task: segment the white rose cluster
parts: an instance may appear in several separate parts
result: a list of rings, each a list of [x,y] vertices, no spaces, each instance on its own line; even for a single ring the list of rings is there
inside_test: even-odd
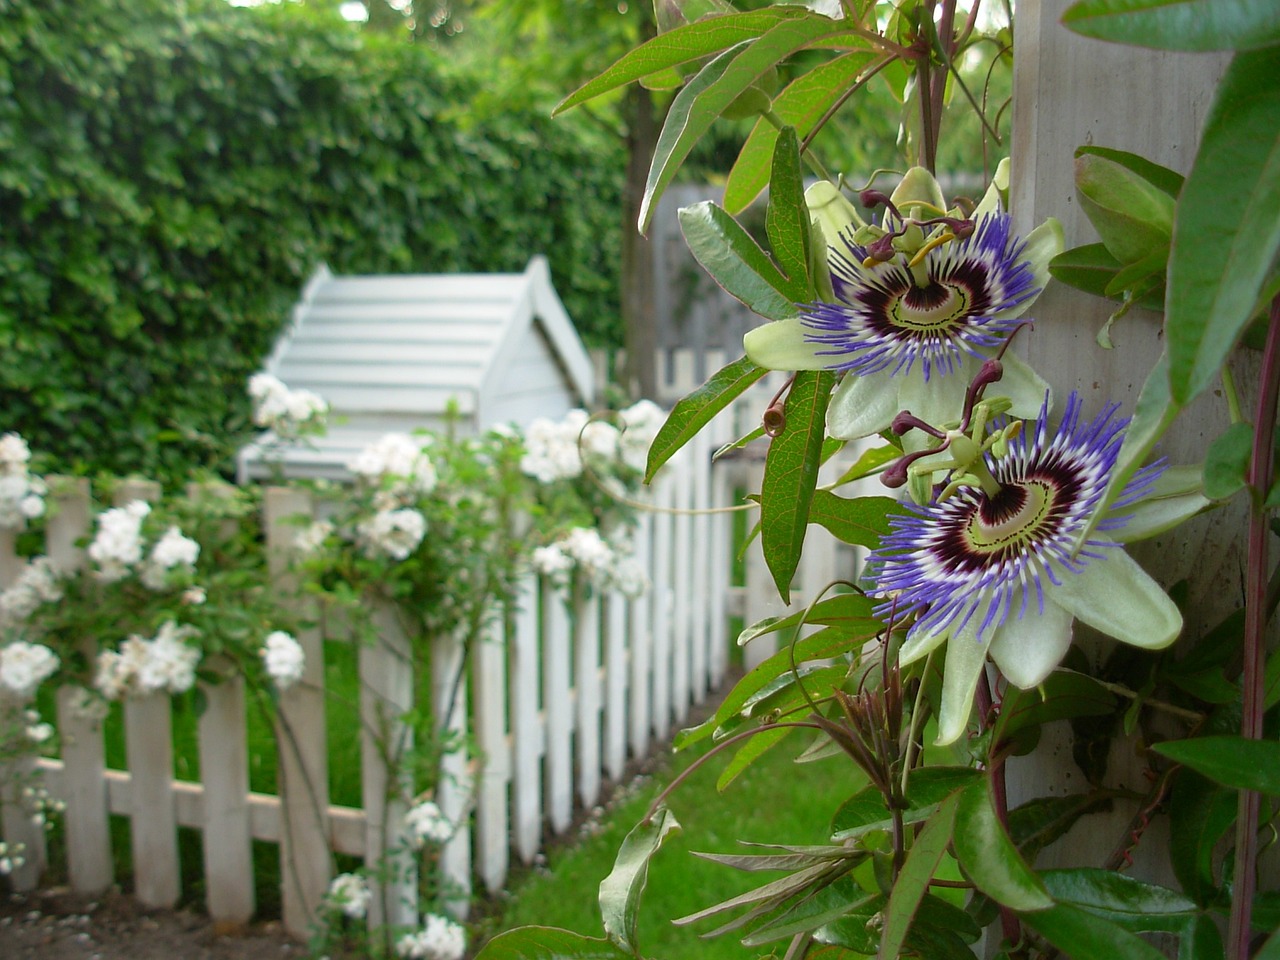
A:
[[[619,456],[619,430],[612,424],[603,420],[592,420],[585,410],[573,409],[559,422],[539,417],[529,424],[525,437],[526,451],[520,463],[521,471],[543,483],[550,483],[563,479],[572,479],[581,475],[584,469],[583,454],[609,463]]]
[[[44,499],[47,489],[42,479],[29,473],[30,450],[26,442],[19,434],[10,432],[0,438],[0,528],[20,530],[26,526],[27,521],[37,518],[45,512]]]
[[[274,375],[259,372],[251,377],[248,384],[248,392],[254,402],[253,421],[256,425],[273,431],[280,439],[294,439],[308,432],[318,432],[324,427],[328,412],[328,404],[314,392],[303,389],[293,390]]]
[[[183,693],[194,685],[196,668],[201,658],[201,651],[185,641],[199,633],[193,626],[166,621],[151,640],[134,635],[125,640],[118,651],[103,651],[98,655],[95,686],[107,700],[116,700],[130,694],[143,695],[155,692]]]
[[[429,844],[442,844],[448,841],[454,832],[454,826],[444,815],[439,806],[431,800],[423,800],[409,809],[403,819],[411,845],[416,849],[420,849]]]
[[[7,588],[0,592],[0,626],[14,627],[26,620],[44,603],[55,603],[63,599],[65,591],[61,576],[47,557],[40,556],[32,559],[24,568],[16,580]]]
[[[266,671],[278,689],[285,690],[299,681],[302,677],[305,665],[305,655],[302,647],[292,635],[284,631],[274,631],[266,637],[260,652]]]
[[[649,448],[666,419],[667,414],[660,406],[650,400],[643,399],[619,412],[623,427],[619,441],[619,450],[622,458],[627,465],[638,471],[643,471],[646,466]]]
[[[143,500],[133,500],[124,506],[108,509],[98,516],[95,536],[87,551],[89,558],[95,566],[95,575],[104,582],[113,582],[124,578],[143,557],[142,523],[152,508]]]
[[[365,877],[352,873],[343,873],[334,877],[327,890],[326,899],[331,908],[338,910],[352,919],[360,919],[364,917],[372,900],[372,892]]]
[[[397,955],[405,960],[461,960],[466,948],[465,932],[462,926],[447,917],[433,914],[426,916],[422,929],[403,936],[396,942],[395,949]]]
[[[144,585],[153,590],[163,590],[170,582],[171,574],[176,570],[188,575],[193,574],[200,551],[200,546],[195,540],[185,536],[177,526],[170,526],[156,543],[141,570],[140,578]]]
[[[608,543],[594,527],[575,527],[549,545],[533,550],[532,563],[535,571],[549,578],[559,586],[566,587],[575,569],[596,586],[616,588],[628,596],[639,596],[647,587],[647,581],[639,565],[628,552],[616,549]]]
[[[347,464],[349,470],[363,481],[378,488],[382,494],[382,505],[389,506],[393,503],[401,505],[433,490],[438,482],[438,477],[434,464],[424,448],[431,441],[401,433],[389,433],[367,446]]]
[[[425,537],[427,520],[419,510],[405,507],[378,511],[358,523],[356,528],[357,540],[366,556],[373,559],[385,556],[398,560],[404,560],[415,550]]]
[[[0,648],[0,690],[20,700],[28,700],[33,696],[38,686],[55,673],[60,664],[60,659],[49,647],[20,640],[15,640]]]

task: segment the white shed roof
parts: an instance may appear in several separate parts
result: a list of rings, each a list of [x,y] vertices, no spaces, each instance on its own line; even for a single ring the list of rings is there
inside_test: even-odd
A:
[[[323,265],[309,281],[293,311],[290,326],[278,341],[265,369],[292,388],[317,392],[331,406],[327,436],[287,450],[280,459],[286,476],[346,477],[345,464],[363,447],[384,433],[440,426],[450,403],[462,419],[462,428],[474,432],[505,421],[525,425],[537,416],[561,416],[570,406],[587,406],[595,395],[591,362],[552,285],[546,258],[536,255],[523,273],[335,276]],[[241,450],[237,459],[239,481],[268,476],[271,470],[262,458],[264,443],[258,441]]]

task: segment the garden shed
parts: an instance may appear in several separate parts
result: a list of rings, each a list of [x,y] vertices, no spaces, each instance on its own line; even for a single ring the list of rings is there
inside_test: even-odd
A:
[[[590,404],[594,392],[592,363],[553,287],[546,258],[534,256],[523,273],[336,276],[322,265],[306,286],[264,369],[294,390],[308,389],[326,400],[330,408],[327,435],[287,447],[273,446],[269,434],[240,450],[236,463],[239,482],[268,478],[277,463],[286,477],[345,479],[347,463],[368,444],[384,434],[442,427],[451,409],[461,433],[475,433],[499,424],[526,426],[537,417],[559,419],[572,408]]]

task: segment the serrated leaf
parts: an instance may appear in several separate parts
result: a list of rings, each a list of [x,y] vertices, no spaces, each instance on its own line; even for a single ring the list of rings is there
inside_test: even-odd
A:
[[[902,512],[902,507],[894,498],[877,496],[850,498],[842,497],[826,490],[817,490],[814,495],[809,514],[809,522],[821,525],[842,542],[874,548],[879,546],[881,539],[890,531],[889,516]]]
[[[1167,741],[1152,746],[1156,752],[1188,767],[1218,783],[1234,789],[1250,790],[1271,795],[1280,795],[1280,741],[1256,740],[1238,736],[1218,735],[1175,741]]]
[[[681,26],[649,40],[626,54],[601,74],[586,83],[554,108],[553,116],[623,85],[669,70],[677,65],[700,59],[761,35],[782,20],[805,17],[804,11],[776,7],[752,12],[715,17]]]
[[[1115,924],[1071,905],[1059,904],[1043,910],[1022,915],[1023,922],[1069,956],[1083,958],[1104,957],[1108,960],[1166,960],[1164,954],[1145,941]]]
[[[766,230],[774,257],[792,284],[803,289],[803,295],[795,299],[807,301],[814,299],[813,284],[809,275],[810,219],[804,196],[804,187],[800,161],[799,146],[794,128],[785,127],[777,138],[771,171],[769,199],[766,211]]]
[[[1212,441],[1206,453],[1203,469],[1205,496],[1212,500],[1226,500],[1247,485],[1246,477],[1253,446],[1253,429],[1249,423],[1234,423]]]
[[[639,230],[646,233],[656,204],[695,144],[729,105],[756,80],[786,57],[822,39],[844,34],[848,28],[840,22],[820,15],[808,14],[803,18],[782,20],[758,38],[728,49],[710,62],[684,87],[672,102],[656,145],[639,213]]]
[[[1219,85],[1192,169],[1178,201],[1168,279],[1166,331],[1172,398],[1183,405],[1217,380],[1219,370],[1253,316],[1280,246],[1280,153],[1280,85],[1274,81],[1280,70],[1279,47],[1236,55]]]
[[[773,113],[783,125],[793,127],[801,138],[808,134],[835,98],[848,89],[871,61],[873,54],[867,50],[846,53],[803,74],[783,89],[773,101]],[[762,117],[748,136],[727,178],[723,202],[726,209],[733,213],[741,212],[758,196],[768,183],[771,163],[779,128]]]
[[[830,371],[798,371],[795,376],[784,405],[785,423],[780,434],[773,438],[766,458],[761,490],[762,550],[782,601],[789,604],[791,580],[798,566],[816,485],[825,430],[825,414],[835,376]]]
[[[475,960],[634,960],[633,955],[620,949],[609,940],[586,937],[571,931],[548,927],[533,926],[518,928],[501,933],[486,942],[477,955]]]
[[[1164,50],[1190,51],[1237,50],[1259,47],[1280,42],[1280,12],[1270,0],[1081,0],[1064,11],[1061,23],[1079,34],[1099,39]]]
[[[1068,903],[1116,924],[1131,932],[1179,932],[1200,913],[1197,904],[1180,892],[1110,870],[1094,868],[1043,871],[1040,876],[1050,894],[1061,903]]]
[[[599,889],[599,903],[605,930],[610,940],[629,953],[638,955],[637,929],[640,904],[647,881],[649,862],[671,833],[679,830],[679,824],[669,810],[662,806],[655,814],[632,829],[619,848],[612,871],[601,883]]]
[[[926,893],[951,840],[959,798],[959,794],[953,794],[941,803],[916,837],[896,879],[885,914],[884,927],[878,953],[879,960],[896,960],[905,941],[920,902]]]
[[[761,316],[770,319],[783,319],[796,315],[796,301],[804,299],[804,289],[793,284],[782,274],[750,235],[731,217],[711,200],[679,209],[678,216],[684,238],[690,251],[711,277],[726,291]]]
[[[768,373],[744,356],[714,374],[702,385],[676,403],[652,442],[648,454],[644,482],[649,483],[663,465],[717,415]]]
[[[956,858],[965,872],[980,890],[995,901],[1018,911],[1042,911],[1054,904],[1039,879],[1022,858],[996,814],[987,780],[983,779],[964,788],[960,796],[955,827],[954,846]]]

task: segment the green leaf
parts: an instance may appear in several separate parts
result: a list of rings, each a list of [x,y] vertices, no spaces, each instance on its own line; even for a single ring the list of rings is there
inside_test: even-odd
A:
[[[1203,906],[1213,901],[1219,885],[1215,870],[1215,847],[1234,822],[1237,806],[1236,794],[1190,771],[1184,771],[1178,775],[1178,780],[1170,801],[1170,859],[1174,874],[1185,891]]]
[[[639,229],[643,234],[647,230],[658,200],[695,144],[719,116],[746,88],[783,59],[821,39],[845,34],[847,28],[841,22],[807,12],[805,18],[782,20],[757,39],[742,43],[720,54],[703,68],[680,92],[672,102],[656,145],[639,214]]]
[[[1181,935],[1179,946],[1178,960],[1224,960],[1225,956],[1221,934],[1212,916],[1201,914],[1188,923]]]
[[[1133,153],[1116,149],[1092,145],[1078,147],[1074,156],[1091,155],[1103,157],[1129,169],[1173,198],[1178,196],[1186,177],[1176,171]]]
[[[1155,751],[1198,772],[1216,782],[1235,789],[1251,790],[1272,795],[1280,795],[1280,741],[1258,740],[1228,735],[1219,735],[1159,743],[1152,747]]]
[[[864,50],[844,54],[809,71],[790,83],[773,101],[773,114],[783,125],[793,127],[799,136],[806,136],[835,99],[852,85],[874,55]],[[733,213],[742,212],[768,184],[771,160],[778,136],[778,126],[762,117],[755,125],[739,153],[726,181],[723,202],[726,209]]]
[[[767,371],[759,367],[744,356],[714,374],[702,385],[676,403],[650,446],[644,481],[650,483],[660,467],[665,463],[719,413],[766,375]]]
[[[894,498],[874,496],[851,498],[842,497],[826,490],[817,490],[810,508],[809,521],[821,525],[842,542],[875,548],[890,529],[888,517],[903,510],[901,506]]]
[[[965,788],[960,797],[955,828],[954,847],[956,857],[964,871],[981,891],[999,903],[1019,911],[1041,911],[1054,905],[1041,882],[1024,861],[996,814],[987,780],[983,779]]]
[[[1081,817],[1109,806],[1111,799],[1106,793],[1092,793],[1041,797],[1028,801],[1009,811],[1008,818],[1009,833],[1019,851],[1028,862],[1033,862],[1040,851],[1067,833]]]
[[[959,795],[953,794],[941,804],[916,837],[893,887],[886,912],[878,956],[882,960],[894,960],[898,957],[921,900],[925,895],[951,840],[956,818]]]
[[[983,776],[980,771],[966,767],[928,766],[912,772],[908,783],[907,798],[908,807],[903,812],[904,823],[915,823],[925,819],[943,802],[955,792],[972,784]],[[843,841],[877,830],[888,829],[893,823],[883,795],[877,787],[867,787],[842,804],[832,820],[832,840]]]
[[[827,924],[815,931],[814,938],[818,943],[843,947],[861,956],[874,955],[878,948],[878,938],[874,932],[874,919],[880,915],[886,904],[887,898],[882,895],[875,895],[850,907],[845,917],[840,920]]]
[[[1022,915],[1023,922],[1071,957],[1084,958],[1106,958],[1110,960],[1166,960],[1164,954],[1145,941],[1117,925],[1071,905],[1059,904],[1048,909]]]
[[[1090,676],[1070,670],[1057,670],[1050,675],[1040,687],[1026,690],[1011,687],[1003,702],[993,735],[993,742],[999,744],[1011,739],[1021,730],[1058,720],[1086,716],[1106,715],[1114,711],[1117,698]]]
[[[1252,318],[1280,245],[1280,151],[1280,85],[1274,81],[1280,73],[1280,47],[1236,55],[1220,84],[1192,168],[1178,202],[1168,280],[1166,327],[1171,397],[1183,405],[1214,382],[1223,363]]]
[[[809,214],[805,200],[798,142],[795,129],[786,126],[778,137],[774,153],[766,218],[766,230],[774,256],[792,285],[801,287],[804,293],[794,299],[807,301],[813,299],[813,283],[809,275],[811,227]]]
[[[626,54],[605,71],[585,84],[554,108],[553,115],[631,82],[665,71],[678,65],[699,59],[760,36],[783,20],[804,18],[806,13],[795,8],[771,8],[758,11],[716,17],[681,26],[648,41]]]
[[[1123,265],[1143,260],[1168,244],[1171,236],[1175,209],[1174,199],[1127,166],[1109,158],[1093,154],[1081,154],[1075,159],[1075,179],[1077,199],[1109,252]]]
[[[487,941],[476,956],[476,960],[634,960],[633,955],[620,949],[609,940],[586,937],[570,931],[551,927],[529,926],[504,932]]]
[[[785,425],[771,443],[766,459],[761,491],[762,550],[783,603],[790,603],[790,586],[799,562],[817,480],[825,431],[825,414],[835,376],[828,371],[801,371],[796,373],[784,406]]]
[[[836,482],[834,486],[838,487],[870,475],[880,468],[902,456],[902,449],[892,444],[886,445],[865,450],[854,464],[849,467]]]
[[[1249,423],[1235,423],[1213,440],[1206,454],[1203,468],[1204,484],[1203,490],[1206,497],[1213,500],[1226,500],[1247,485],[1246,477],[1253,446],[1253,429]]]
[[[669,810],[662,806],[653,816],[635,826],[624,840],[617,854],[612,872],[599,884],[599,900],[601,913],[606,933],[611,941],[629,953],[638,955],[637,928],[640,903],[647,880],[649,862],[671,833],[679,830],[679,825]]]
[[[1108,250],[1105,244],[1100,242],[1071,248],[1050,260],[1049,271],[1052,277],[1070,286],[1099,297],[1108,297],[1106,291],[1123,266]]]
[[[1277,931],[1266,941],[1255,956],[1253,960],[1280,960],[1280,931]]]
[[[1243,50],[1280,42],[1280,12],[1270,0],[1081,0],[1064,11],[1061,23],[1079,34],[1099,39],[1156,49],[1186,51]]]
[[[1061,903],[1068,903],[1115,923],[1132,932],[1180,932],[1199,912],[1198,905],[1182,893],[1110,870],[1094,868],[1043,871],[1040,876],[1050,894]]]
[[[805,299],[805,291],[782,275],[766,254],[737,222],[712,201],[703,201],[679,210],[678,215],[684,237],[692,254],[717,283],[756,313],[769,319],[784,319],[798,313],[794,302]]]

